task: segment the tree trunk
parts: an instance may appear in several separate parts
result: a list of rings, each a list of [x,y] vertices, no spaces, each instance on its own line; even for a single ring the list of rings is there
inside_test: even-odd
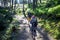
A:
[[[13,8],[13,0],[12,1],[12,10]]]
[[[10,1],[10,8],[11,6],[11,0]]]
[[[23,1],[23,14],[26,18],[26,15],[24,9],[24,0]]]
[[[8,5],[7,1],[8,2],[7,0],[3,0],[4,6],[5,7],[9,6]]]
[[[33,11],[36,7],[36,0],[33,0]]]
[[[40,0],[40,4],[41,2],[41,0]]]
[[[3,0],[1,2],[1,6],[3,6]]]
[[[13,9],[15,14],[16,3],[15,4],[16,0],[13,0],[13,6],[14,4]]]
[[[35,5],[37,8],[37,4],[38,0],[35,1]]]
[[[30,9],[31,0],[28,0],[28,6]]]
[[[37,1],[39,0],[36,0],[36,4],[37,6]]]

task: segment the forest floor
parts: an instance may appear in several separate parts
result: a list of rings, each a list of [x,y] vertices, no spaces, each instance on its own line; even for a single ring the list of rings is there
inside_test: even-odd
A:
[[[17,30],[16,35],[14,32],[15,37],[14,35],[13,40],[33,40],[29,26],[27,23],[27,19],[23,17],[25,16],[22,15],[15,15],[15,18],[19,21],[20,25],[19,23],[19,28]],[[56,40],[54,38],[50,36],[46,31],[45,33],[45,30],[38,25],[37,28],[37,33],[36,31],[37,35],[36,40]]]

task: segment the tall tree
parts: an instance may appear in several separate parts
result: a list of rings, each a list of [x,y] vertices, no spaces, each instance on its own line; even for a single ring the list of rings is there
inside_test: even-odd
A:
[[[41,2],[41,0],[40,0],[40,4]]]
[[[14,2],[14,12],[15,14],[16,4],[16,0]]]
[[[28,6],[30,9],[31,0],[28,0]]]
[[[12,1],[12,9],[13,7],[13,0]]]
[[[23,1],[23,14],[26,18],[26,15],[24,9],[24,0]]]
[[[8,5],[8,0],[3,0],[4,6],[5,7],[9,6]]]
[[[36,8],[37,4],[37,0],[33,0],[33,10]]]
[[[37,5],[38,0],[36,0],[36,7]]]

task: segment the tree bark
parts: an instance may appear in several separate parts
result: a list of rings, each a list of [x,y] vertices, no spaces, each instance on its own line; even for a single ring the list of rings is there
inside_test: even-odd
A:
[[[40,4],[41,2],[41,0],[40,0]]]
[[[12,1],[12,10],[13,8],[13,0]]]
[[[13,0],[13,6],[14,4],[13,8],[15,14],[16,3],[16,0]]]
[[[36,0],[33,0],[33,11],[36,7]]]
[[[28,0],[28,6],[30,9],[31,0]]]
[[[8,5],[7,1],[8,2],[7,0],[3,0],[4,6],[5,7],[9,6]]]
[[[26,15],[24,9],[24,0],[23,1],[23,14],[26,18]]]
[[[36,0],[36,4],[37,6],[37,1],[39,0]]]

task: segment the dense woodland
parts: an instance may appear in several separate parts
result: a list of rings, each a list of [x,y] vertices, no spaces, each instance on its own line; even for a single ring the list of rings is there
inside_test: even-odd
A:
[[[28,8],[27,7],[25,11],[28,9],[30,9],[31,11],[30,12],[35,15],[37,16],[38,20],[38,25],[39,23],[41,27],[45,29],[47,33],[48,33],[53,37],[58,40],[60,40],[60,0],[33,0],[33,2],[31,3],[28,2],[30,2],[32,1],[30,0],[28,0],[27,4],[28,3],[28,7]],[[0,9],[0,40],[11,40],[11,34],[14,30],[15,26],[17,26],[17,24],[15,24],[13,25],[14,22],[18,20],[15,20],[13,17],[13,16],[19,13],[20,15],[21,11],[18,7],[16,10],[16,0],[12,1],[14,0],[3,0],[1,3],[4,5],[3,8],[1,4]],[[7,7],[8,3],[7,5],[8,1],[10,4],[11,5]],[[25,13],[22,15],[27,15]],[[25,0],[22,2],[24,3],[25,1]],[[24,13],[24,9],[23,7],[23,11]],[[24,5],[26,5],[25,3]],[[14,5],[14,6],[13,7],[13,5]]]
[[[59,40],[60,38],[60,0],[40,0],[36,1],[38,0],[33,0],[33,4],[32,5],[31,3],[29,8],[33,11],[30,12],[35,15],[39,18],[41,18],[37,20],[40,21],[37,23],[41,24],[41,27],[45,28],[45,29],[50,35]]]

